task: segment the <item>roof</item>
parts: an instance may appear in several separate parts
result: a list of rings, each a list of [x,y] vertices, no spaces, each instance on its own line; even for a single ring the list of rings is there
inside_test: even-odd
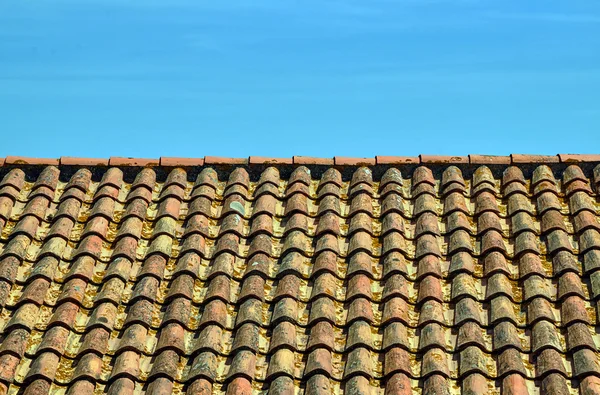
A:
[[[140,160],[31,160],[8,158],[0,169],[0,331],[0,393],[126,393],[331,394],[486,394],[600,394],[600,326],[597,310],[600,293],[600,168],[598,156],[512,157],[490,160],[477,158],[404,161],[351,159],[323,161],[245,161],[178,160],[151,162]]]

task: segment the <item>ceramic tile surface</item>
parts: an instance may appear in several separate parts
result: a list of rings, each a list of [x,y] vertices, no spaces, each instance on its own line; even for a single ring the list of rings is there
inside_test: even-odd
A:
[[[180,167],[144,167],[11,165],[0,168],[0,393],[130,394],[134,393],[243,394],[600,394],[598,301],[600,296],[600,167],[550,163],[514,164],[465,165],[439,164],[387,165],[310,166],[279,164],[254,170],[245,165]]]

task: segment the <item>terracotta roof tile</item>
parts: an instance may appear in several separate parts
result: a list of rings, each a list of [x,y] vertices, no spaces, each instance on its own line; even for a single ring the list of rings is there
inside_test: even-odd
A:
[[[59,165],[59,159],[51,158],[36,158],[17,156],[7,156],[5,159],[4,164],[9,165]]]
[[[274,158],[268,157],[250,156],[249,159],[249,164],[265,164],[280,165],[284,165],[288,164],[289,165],[293,164],[293,159],[291,158]]]
[[[567,163],[588,162],[600,162],[600,155],[592,155],[572,154],[559,154],[558,156],[561,162]]]
[[[442,164],[465,163],[469,163],[469,156],[451,156],[429,155],[420,155],[420,160],[422,164],[431,164],[435,163]]]
[[[472,155],[468,155],[470,164],[474,164],[487,165],[487,164],[492,165],[509,165],[511,162],[511,156],[503,156],[481,155],[474,155],[470,154]]]
[[[554,155],[540,155],[518,154],[511,154],[512,163],[517,164],[531,163],[538,164],[542,164],[544,163],[549,164],[559,162],[559,157]]]
[[[248,162],[248,158],[231,158],[221,157],[209,156],[205,156],[204,159],[204,163],[207,165],[216,165],[214,164],[220,165],[218,164],[227,165],[236,165],[245,164]]]
[[[171,167],[179,167],[198,166],[202,166],[204,163],[204,158],[189,158],[167,157],[160,157],[160,166]]]
[[[0,170],[0,330],[0,389],[13,392],[206,393],[365,393],[408,394],[420,386],[424,393],[484,393],[541,394],[600,393],[597,333],[600,327],[596,311],[600,297],[600,222],[597,195],[599,172],[561,156],[562,165],[552,158],[493,159],[470,157],[470,161],[425,157],[419,168],[414,161],[343,159],[322,161],[298,158],[275,161],[251,156],[248,161],[208,157],[204,169],[201,161],[162,157],[160,166],[147,160],[115,160],[90,172],[95,163],[63,157],[69,167],[25,164],[14,160]],[[315,173],[302,164],[330,166]],[[210,165],[230,164],[217,172]]]
[[[70,157],[66,157],[64,156],[60,158],[60,165],[79,166],[107,166],[109,163],[109,159],[103,158],[88,158]]]
[[[332,158],[320,158],[301,156],[294,156],[293,158],[293,162],[294,164],[303,165],[333,165],[334,163],[334,159]]]
[[[375,163],[375,158],[359,158],[341,157],[337,156],[335,157],[334,158],[334,164],[336,165],[347,166],[367,166],[374,165]]]
[[[376,156],[376,163],[379,165],[393,165],[412,164],[416,164],[420,163],[419,157],[392,156]]]
[[[159,166],[159,159],[138,158],[124,157],[109,157],[109,165],[112,166]]]

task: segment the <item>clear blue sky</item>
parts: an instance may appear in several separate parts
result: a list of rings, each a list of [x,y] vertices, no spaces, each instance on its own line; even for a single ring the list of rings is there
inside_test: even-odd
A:
[[[415,155],[419,154],[600,153],[600,3],[596,0],[505,0],[499,1],[469,0],[302,0],[56,0],[1,1],[0,7],[0,155],[55,157],[63,155],[97,157],[120,156],[154,157],[163,156],[200,157],[206,155],[241,157],[252,155],[287,157],[294,155],[333,156]]]

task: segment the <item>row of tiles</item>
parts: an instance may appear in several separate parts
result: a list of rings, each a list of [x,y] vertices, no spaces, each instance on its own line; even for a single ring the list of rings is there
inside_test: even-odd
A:
[[[211,165],[317,165],[333,166],[386,165],[435,164],[469,164],[492,165],[529,164],[578,163],[593,162],[600,162],[600,155],[590,154],[568,154],[546,155],[511,154],[507,156],[481,155],[474,154],[466,156],[420,155],[415,157],[403,156],[377,156],[373,158],[361,158],[336,156],[332,158],[319,158],[303,156],[294,156],[290,158],[280,158],[253,156],[246,158],[235,158],[208,156],[197,158],[163,157],[156,159],[124,157],[96,158],[63,157],[57,158],[38,158],[15,156],[9,156],[0,159],[0,165],[52,165],[75,166],[147,166],[180,167]]]

